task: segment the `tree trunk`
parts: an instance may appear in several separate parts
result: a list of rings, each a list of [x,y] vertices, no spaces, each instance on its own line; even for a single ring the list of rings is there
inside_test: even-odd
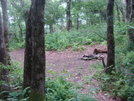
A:
[[[134,23],[134,0],[126,0],[126,11],[127,9],[126,14],[127,23],[128,21],[130,24],[130,29],[128,30],[129,40],[129,49],[132,50],[134,49],[134,29],[132,27]]]
[[[120,18],[119,6],[117,1],[115,2],[117,13],[117,18],[119,22],[121,21]]]
[[[120,21],[125,22],[126,18],[125,19],[126,13],[125,15],[126,12],[124,8],[125,5],[123,1],[122,0],[119,4],[119,1],[115,1],[116,9],[117,9],[117,13],[118,21]],[[121,15],[121,16],[120,17],[120,15]]]
[[[26,39],[25,42],[26,42],[25,46],[26,44],[25,49],[24,64],[24,76],[23,79],[24,77],[23,84],[23,89],[25,89],[25,88],[30,86],[31,84],[31,78],[32,64],[32,30],[31,21],[30,16],[31,18],[31,11],[30,13],[31,9],[30,8],[30,11],[27,11],[26,14],[26,20],[25,18],[26,24]]]
[[[130,13],[131,15],[131,0],[126,0],[126,21],[129,22],[130,22],[131,18]]]
[[[0,83],[0,93],[2,91],[6,91],[10,90],[10,86],[8,86],[10,82],[8,74],[9,74],[9,72],[7,68],[7,63],[8,65],[7,60],[6,56],[7,58],[6,52],[6,48],[4,39],[4,35],[2,29],[1,12],[0,14],[0,81],[3,81],[3,84]],[[2,97],[1,95],[0,97]]]
[[[20,30],[20,37],[22,38],[23,37],[23,33],[22,28],[20,22],[21,21],[18,21],[18,25]],[[24,0],[19,0],[22,8],[23,10],[25,6],[25,4]],[[24,15],[24,21],[25,19],[25,17]],[[25,25],[26,25],[26,21],[25,21]],[[22,41],[24,40],[19,40]]]
[[[113,17],[114,19],[113,15],[114,17],[113,12],[114,4],[114,0],[108,0],[107,3],[107,47],[108,51],[107,62],[107,66],[106,73],[111,74],[111,71],[114,70],[115,64],[115,46],[114,37],[113,28],[114,30],[113,23]]]
[[[29,101],[45,101],[45,52],[44,35],[44,12],[45,0],[32,0],[31,11],[30,9],[31,14],[30,19],[31,19],[32,37],[32,69],[31,86],[31,90],[30,94]]]
[[[53,33],[53,25],[51,24],[49,25],[50,33]]]
[[[129,31],[129,34],[130,46],[131,49],[134,50],[134,29],[131,27]],[[134,22],[134,0],[131,0],[131,12],[130,16],[131,18],[130,17],[131,26],[133,26]]]
[[[11,61],[10,57],[9,52],[10,51],[9,48],[9,38],[8,25],[8,20],[7,7],[7,3],[6,5],[7,1],[8,0],[1,0],[2,8],[3,15],[3,19],[4,33],[5,41],[7,53],[8,64],[10,65],[10,59]]]
[[[125,4],[123,1],[120,9],[120,11],[122,15],[122,22],[125,22],[126,18],[125,15],[126,17],[126,8],[124,8]]]
[[[131,0],[131,16],[130,14],[131,18],[131,20],[134,24],[134,0]]]
[[[22,39],[23,35],[23,34],[20,22],[18,20],[18,26],[20,30],[20,36]],[[21,39],[20,41],[22,41]]]
[[[78,31],[79,27],[79,15],[77,13],[76,24],[76,28]]]
[[[66,11],[67,9],[66,14],[66,18],[67,26],[66,24],[67,31],[69,31],[71,27],[71,15],[70,10],[71,0],[67,0],[67,7]]]

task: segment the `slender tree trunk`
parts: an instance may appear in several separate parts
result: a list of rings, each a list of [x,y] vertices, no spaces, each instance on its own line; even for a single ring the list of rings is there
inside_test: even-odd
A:
[[[22,28],[19,20],[18,23],[20,30],[20,34],[21,38],[23,37],[23,33]],[[25,4],[24,0],[19,0],[22,8],[23,10],[25,6]],[[25,17],[24,15],[24,21],[25,19]],[[25,25],[26,25],[26,21],[25,21]],[[21,40],[21,41],[22,41],[23,40]]]
[[[126,17],[126,8],[124,8],[125,4],[124,5],[123,1],[120,9],[120,11],[122,15],[122,20],[124,23],[126,19],[125,15]]]
[[[7,66],[8,62],[7,64],[7,60],[6,56],[7,58],[6,52],[6,48],[5,44],[3,31],[2,28],[1,13],[0,14],[0,81],[2,82],[3,81],[2,85],[0,82],[0,92],[2,91],[6,91],[10,90],[10,86],[8,86],[10,82],[9,78],[8,74],[9,76],[9,70],[8,72]],[[1,96],[1,93],[0,96],[0,98],[4,96]]]
[[[90,20],[90,24],[91,26],[94,25],[95,20],[94,22],[93,18],[91,13],[90,15],[91,12],[89,14]]]
[[[131,15],[131,0],[126,0],[126,21],[129,22],[130,22],[131,18],[130,13]]]
[[[98,10],[100,16],[99,20],[101,25],[102,22],[102,19],[103,17],[101,13],[101,10]]]
[[[130,46],[131,49],[134,50],[134,29],[131,27],[129,31],[129,34]],[[131,12],[130,16],[131,18],[130,17],[131,26],[133,26],[134,22],[134,0],[131,0]]]
[[[115,1],[115,3],[117,11],[118,20],[124,22],[125,22],[126,18],[125,16],[126,14],[125,15],[126,12],[124,8],[125,4],[124,5],[123,0],[120,4],[118,1]],[[120,14],[121,12],[121,16],[119,16]],[[122,17],[122,18],[121,19],[121,17]]]
[[[131,0],[131,16],[130,14],[131,18],[131,20],[134,24],[134,0]]]
[[[111,71],[114,70],[115,64],[115,46],[114,38],[114,34],[113,30],[114,32],[113,21],[114,15],[113,15],[114,1],[115,0],[107,0],[107,47],[108,51],[107,62],[107,66],[106,73],[111,74]]]
[[[67,31],[69,31],[71,27],[71,15],[70,10],[71,0],[67,0],[67,7],[66,11],[67,9],[66,14],[66,18],[67,26],[66,24]]]
[[[76,28],[78,31],[79,27],[79,15],[77,13],[76,24]]]
[[[7,1],[8,0],[1,0],[2,8],[3,15],[3,19],[4,33],[5,41],[7,53],[8,64],[10,65],[10,59],[11,61],[10,57],[9,52],[10,51],[9,48],[9,38],[8,25],[8,20],[7,7],[7,3],[6,5]]]
[[[121,19],[120,21],[120,15],[119,8],[117,0],[115,3],[117,12],[117,18],[120,23]]]
[[[131,26],[133,26],[134,22],[134,0],[126,0],[126,18],[128,23],[129,21],[130,25]],[[130,28],[128,31],[129,39],[129,48],[130,50],[134,50],[134,29],[131,27]]]
[[[18,21],[18,26],[20,30],[20,36],[22,39],[23,35],[23,34],[21,26],[19,22]]]
[[[50,33],[53,33],[53,25],[51,24],[49,25]]]
[[[29,101],[45,101],[45,52],[44,35],[44,12],[45,0],[32,0],[31,11],[30,10],[31,14],[31,23],[32,27],[31,25],[32,31],[31,29],[32,33],[32,71],[31,86],[31,90],[30,94]]]

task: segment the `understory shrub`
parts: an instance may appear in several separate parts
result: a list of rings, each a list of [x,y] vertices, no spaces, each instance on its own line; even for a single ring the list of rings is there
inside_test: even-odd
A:
[[[59,77],[58,79],[53,80],[49,79],[51,78],[47,79],[46,84],[46,95],[47,101],[96,101],[94,97],[93,99],[90,95],[86,96],[82,94],[79,94],[78,91],[74,85],[75,84],[70,83],[72,82],[67,82],[63,77]]]
[[[80,28],[79,30],[73,29],[68,32],[66,31],[59,32],[55,32],[52,34],[48,33],[50,34],[45,34],[45,42],[46,50],[56,50],[60,51],[66,49],[66,48],[74,46],[74,44],[77,44],[78,46],[85,45],[90,45],[103,42],[104,41],[106,41],[106,31],[105,26],[107,25],[103,24],[100,28],[100,25],[89,26]],[[25,48],[25,35],[22,39],[21,37],[17,35],[17,36],[12,37],[10,43],[10,49],[11,51],[19,48]]]
[[[129,28],[129,24],[127,23],[122,22],[122,23],[115,22],[114,28],[115,43],[116,47],[115,52],[115,66],[116,72],[114,72],[113,70],[112,75],[107,75],[109,74],[102,73],[102,71],[96,73],[95,76],[96,77],[102,82],[101,87],[104,91],[108,92],[114,96],[119,96],[121,97],[123,101],[134,101],[134,51],[130,50],[130,46],[128,40],[129,39],[127,34],[126,34]]]
[[[63,50],[69,47],[73,47],[76,46],[76,43],[78,47],[84,45],[92,45],[94,42],[94,44],[104,42],[106,38],[105,39],[106,35],[105,30],[106,29],[100,28],[97,26],[93,26],[90,28],[91,27],[83,28],[82,28],[78,30],[70,30],[69,32],[65,31],[61,32],[56,32],[52,34],[46,34],[45,38],[46,50]]]
[[[11,65],[8,66],[9,70],[10,70],[9,73],[10,80],[10,84],[13,89],[17,89],[21,88],[22,83],[23,79],[23,68],[21,63],[19,62],[11,61]]]
[[[62,77],[60,77],[56,79],[47,78],[46,83],[46,90],[45,88],[46,94],[46,101],[96,101],[96,99],[91,97],[90,95],[86,96],[82,94],[79,94],[78,91],[74,85],[75,84],[70,83],[72,82],[68,82]],[[23,90],[17,90],[12,92],[8,92],[8,96],[5,97],[7,98],[6,101],[28,101],[30,92],[30,87],[28,87]],[[1,99],[0,99],[0,101],[5,101]],[[2,93],[4,93],[3,91]]]
[[[121,46],[116,46],[116,55],[115,53],[116,59],[115,58],[116,62],[116,72],[112,72],[113,75],[109,75],[101,72],[95,75],[102,83],[101,86],[103,88],[101,89],[110,93],[114,96],[120,96],[123,100],[124,101],[134,101],[134,51],[128,51],[127,48],[126,40]]]
[[[110,95],[114,96],[112,97],[119,96],[124,100],[122,101],[133,101],[134,99],[134,85],[131,86],[128,82],[127,77],[122,73],[123,74],[118,73],[114,73],[113,71],[113,75],[103,74],[102,73],[101,77],[99,73],[97,77],[98,78],[100,79],[102,83],[101,86],[102,90],[110,93]]]
[[[17,40],[13,39],[10,41],[10,51],[11,51],[21,48],[25,48],[25,41],[24,40],[20,41],[15,41]]]

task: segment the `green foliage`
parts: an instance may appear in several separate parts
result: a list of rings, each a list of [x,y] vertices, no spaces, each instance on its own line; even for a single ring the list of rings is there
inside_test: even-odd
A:
[[[58,19],[62,19],[63,15],[65,12],[65,7],[64,9],[61,5],[60,7],[60,2],[58,1],[48,0],[46,1],[46,5],[45,10],[46,8],[45,15],[45,22],[47,25],[51,25],[56,24],[56,23]]]
[[[46,46],[46,50],[63,50],[69,47],[73,47],[73,50],[80,50],[80,51],[84,49],[83,45],[91,45],[96,43],[100,43],[105,41],[106,34],[105,33],[105,29],[100,28],[100,26],[96,25],[98,26],[93,26],[90,28],[85,27],[80,29],[81,30],[75,31],[77,30],[72,30],[69,32],[62,32],[50,34],[46,34],[46,44],[45,42]]]
[[[133,86],[134,78],[133,80],[134,76],[134,56],[133,58],[134,54],[134,51],[127,51],[127,48],[125,51],[124,49],[119,51],[121,52],[117,54],[117,58],[118,56],[116,63],[117,61],[117,68],[119,71],[124,73],[127,78],[128,79],[126,79],[128,83],[132,86]]]
[[[132,51],[128,51],[127,48],[127,40],[125,40],[123,41],[118,44],[115,45],[117,45],[116,48],[116,55],[115,53],[116,59],[116,72],[111,72],[114,74],[112,75],[108,75],[104,73],[103,74],[100,70],[100,72],[97,72],[95,76],[100,79],[102,83],[101,86],[103,90],[108,92],[112,94],[114,96],[118,96],[123,97],[121,98],[125,101],[133,101],[134,99],[134,78],[133,80],[134,76],[134,52]],[[124,37],[123,39],[125,39]],[[125,35],[124,36],[125,38]]]
[[[7,5],[8,9],[9,23],[9,32],[11,36],[12,39],[12,36],[17,36],[18,33],[19,35],[19,37],[24,37],[20,34],[24,34],[25,32],[25,25],[26,11],[27,11],[29,10],[31,1],[25,0],[8,0]]]
[[[117,72],[113,72],[113,75],[102,74],[101,77],[99,73],[97,77],[98,78],[101,80],[102,84],[101,83],[102,90],[106,91],[110,93],[112,93],[113,96],[119,96],[126,101],[130,101],[134,100],[133,97],[134,99],[134,86],[130,86],[128,82],[127,83],[127,78],[123,73],[121,74]]]
[[[122,75],[122,79],[121,77],[116,77],[118,78],[117,82],[118,81],[117,83],[115,82],[116,85],[115,86],[119,85],[120,82],[123,82],[122,87],[118,89],[118,91],[116,92],[118,96],[120,96],[126,100],[129,101],[133,101],[134,99],[134,78],[133,80],[134,76],[134,53],[133,51],[129,51],[129,47],[130,48],[128,44],[129,44],[128,41],[128,36],[124,34],[128,29],[128,24],[124,24],[126,23],[123,24],[125,25],[121,24],[122,28],[121,26],[122,29],[117,28],[120,30],[123,30],[118,32],[121,32],[117,34],[120,34],[115,37],[119,40],[116,40],[117,44],[116,42],[117,47],[116,45],[117,49],[116,47],[116,68],[119,74]],[[121,35],[123,36],[120,36]]]
[[[10,80],[10,84],[13,89],[17,89],[21,88],[22,83],[23,79],[23,68],[19,62],[17,62],[11,61],[11,65],[9,65],[10,75],[9,73]]]
[[[14,39],[12,39],[10,43],[10,51],[12,51],[20,48],[24,48],[25,46],[25,41],[20,39],[17,39],[20,41],[18,41]]]
[[[47,101],[97,101],[89,96],[85,96],[83,95],[78,93],[78,91],[71,82],[68,82],[62,77],[59,78],[54,80],[48,79],[47,78],[46,86],[46,90],[47,94],[46,92]]]
[[[2,68],[3,69],[6,69],[8,67],[1,62],[0,63],[0,72]]]
[[[28,87],[23,90],[19,90],[15,92],[16,91],[12,92],[9,92],[8,96],[7,97],[6,101],[28,101],[30,92],[30,87]]]
[[[125,22],[115,22],[115,31],[114,29],[115,33],[115,34],[119,35],[123,35],[128,31],[129,27],[129,23]]]
[[[118,46],[121,45],[122,45],[123,42],[123,45],[125,41],[125,43],[129,43],[127,42],[128,38],[127,40],[128,36],[127,34],[126,34],[129,28],[129,24],[124,22],[115,22],[115,23],[114,27],[115,25],[114,29],[115,27],[114,32],[115,36],[114,34],[115,38],[115,41]]]
[[[85,14],[82,15],[82,19],[88,20],[87,21],[88,25],[90,22],[90,26],[91,25],[99,23],[103,23],[101,22],[104,21],[106,18],[106,12],[105,14],[106,9],[105,4],[106,6],[106,1],[104,0],[97,0],[99,1],[91,0],[87,0],[84,2],[82,2],[81,6],[83,6],[83,9],[81,9],[81,12]]]
[[[72,50],[75,51],[83,51],[85,49],[84,46],[80,46],[80,45],[75,44],[72,46]]]
[[[46,97],[47,101],[96,101],[94,97],[93,99],[90,95],[86,96],[82,94],[79,94],[77,89],[76,88],[71,82],[67,82],[63,77],[60,77],[56,79],[47,78],[46,83],[46,90],[45,88],[46,93]],[[28,87],[23,90],[19,90],[11,92],[10,91],[7,97],[7,101],[28,101],[30,92],[30,87]]]
[[[69,45],[69,41],[70,40],[66,39],[67,33],[60,33],[62,34],[58,33],[54,33],[56,34],[47,34],[46,36],[46,40],[45,45],[46,43],[46,49],[49,50],[61,50],[67,48]]]

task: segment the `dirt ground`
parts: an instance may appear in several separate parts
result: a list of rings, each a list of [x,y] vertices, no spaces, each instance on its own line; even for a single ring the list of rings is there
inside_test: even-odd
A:
[[[100,49],[106,50],[106,46],[102,45],[95,45],[93,46],[85,46],[85,50],[81,52],[73,51],[72,52],[71,48],[65,50],[60,52],[56,51],[47,51],[46,54],[46,76],[48,77],[52,76],[52,73],[50,72],[54,71],[53,75],[58,76],[66,76],[66,78],[68,81],[72,81],[74,84],[78,85],[80,89],[80,93],[89,94],[93,94],[93,97],[97,98],[97,101],[121,101],[117,99],[113,99],[113,98],[109,96],[110,95],[101,91],[99,86],[100,82],[93,78],[94,72],[95,74],[97,68],[93,68],[93,65],[98,64],[98,65],[102,65],[101,62],[101,60],[90,61],[86,61],[79,59],[85,54],[92,54],[95,48]],[[24,61],[24,49],[18,49],[18,50],[11,52],[12,59],[19,62],[23,63]],[[106,55],[104,55],[105,57],[105,62],[106,60]]]

